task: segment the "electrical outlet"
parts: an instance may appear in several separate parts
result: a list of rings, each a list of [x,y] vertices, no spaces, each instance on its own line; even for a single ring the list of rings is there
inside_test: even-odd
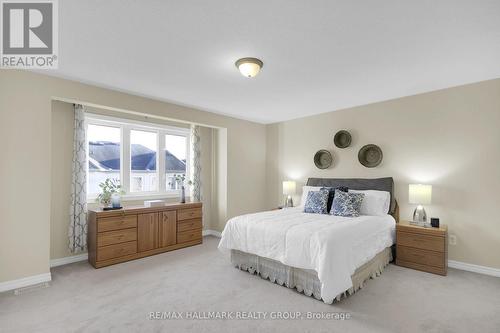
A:
[[[449,244],[452,245],[456,245],[457,243],[457,239],[456,235],[449,235]]]

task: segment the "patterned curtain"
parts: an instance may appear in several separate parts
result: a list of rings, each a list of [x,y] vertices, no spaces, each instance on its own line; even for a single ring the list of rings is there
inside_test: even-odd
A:
[[[202,197],[201,192],[202,183],[201,182],[201,169],[202,171],[201,162],[201,148],[200,131],[200,127],[192,124],[191,129],[192,157],[192,166],[193,186],[193,190],[192,197],[194,201],[201,201]]]
[[[84,114],[84,109],[82,105],[75,105],[74,110],[75,110],[74,131],[72,175],[71,194],[70,220],[69,229],[69,248],[72,253],[84,251],[87,249],[87,207],[86,184],[87,157],[86,132]]]

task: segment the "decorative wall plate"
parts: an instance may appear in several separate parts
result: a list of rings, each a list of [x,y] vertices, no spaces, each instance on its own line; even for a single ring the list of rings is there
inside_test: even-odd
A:
[[[318,150],[314,156],[314,163],[318,169],[326,169],[330,167],[332,165],[333,161],[333,157],[331,153],[327,150]]]
[[[345,130],[341,130],[337,132],[334,137],[334,143],[336,147],[341,148],[346,148],[350,146],[352,138],[349,132]]]
[[[383,154],[382,151],[379,146],[378,146],[374,144],[369,144],[364,146],[359,150],[358,157],[359,162],[364,166],[368,168],[372,168],[378,166],[381,162],[383,158]]]

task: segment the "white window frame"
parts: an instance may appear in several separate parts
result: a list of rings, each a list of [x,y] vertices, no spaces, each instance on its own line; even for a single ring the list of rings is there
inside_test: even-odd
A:
[[[191,176],[191,152],[190,129],[159,124],[119,118],[90,113],[86,113],[85,118],[85,127],[87,130],[89,125],[105,126],[119,128],[121,133],[120,138],[120,182],[125,193],[122,197],[123,202],[124,201],[154,199],[159,198],[172,198],[180,196],[180,190],[174,190],[168,189],[166,182],[165,164],[166,162],[164,151],[165,151],[165,135],[174,135],[186,137],[186,180]],[[131,130],[154,132],[157,134],[157,159],[156,163],[157,167],[158,187],[158,191],[130,192],[131,168],[130,139],[130,134]],[[98,194],[93,194],[87,193],[87,202],[95,202]],[[190,196],[190,187],[186,185],[186,196]],[[87,162],[87,175],[89,171]],[[88,183],[89,177],[86,178]]]

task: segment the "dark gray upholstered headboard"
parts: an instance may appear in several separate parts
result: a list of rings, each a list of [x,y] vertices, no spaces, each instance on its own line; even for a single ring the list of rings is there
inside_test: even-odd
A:
[[[390,214],[393,215],[395,214],[397,209],[397,205],[394,194],[394,181],[392,177],[386,177],[384,178],[371,179],[355,178],[309,178],[306,185],[311,186],[319,186],[332,187],[345,186],[350,189],[359,190],[374,190],[387,191],[391,194],[391,199]]]

